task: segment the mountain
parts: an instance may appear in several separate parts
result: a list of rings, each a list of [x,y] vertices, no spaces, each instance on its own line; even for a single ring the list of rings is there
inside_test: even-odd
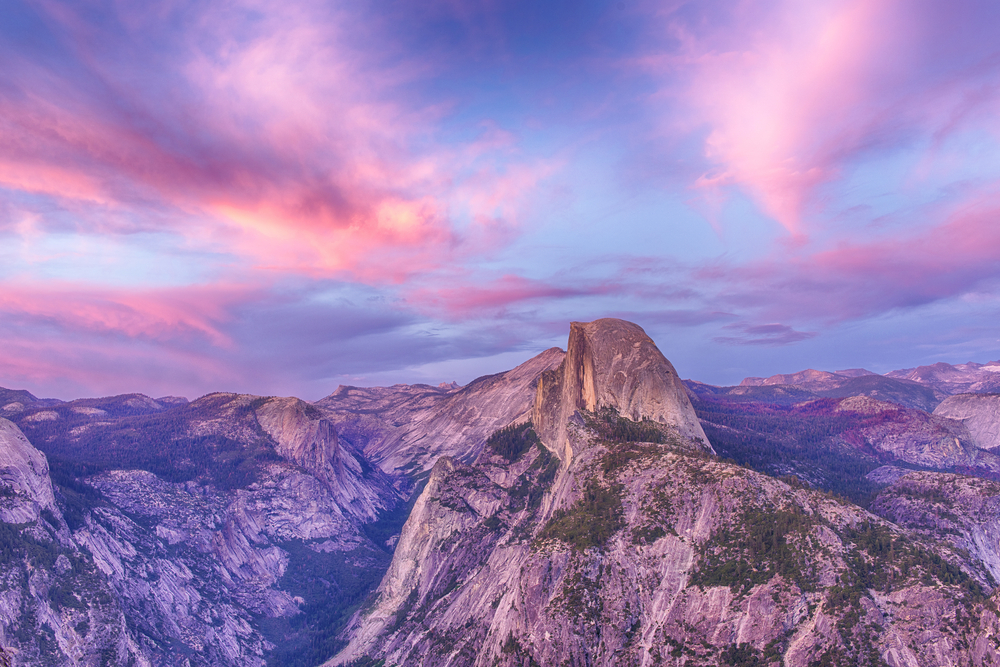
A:
[[[935,645],[943,664],[1000,664],[999,648],[988,639],[999,625],[990,566],[956,546],[925,540],[852,504],[717,459],[691,425],[695,412],[668,362],[637,327],[613,320],[573,325],[564,363],[541,376],[531,423],[496,433],[471,465],[442,457],[415,505],[374,601],[354,617],[348,633],[350,644],[327,665],[585,665],[668,664],[681,658],[688,665],[834,665],[921,664],[922,646]],[[876,400],[824,401],[824,411],[874,415],[884,412]],[[940,617],[957,619],[945,627]]]
[[[983,364],[972,362],[956,365],[940,362],[930,365],[907,369],[896,370],[886,374],[887,377],[911,380],[933,387],[945,395],[951,395],[961,393],[991,393],[1000,391],[1000,360]]]
[[[52,511],[61,532],[51,546],[87,560],[94,595],[74,598],[84,618],[103,619],[100,634],[91,633],[96,652],[111,656],[112,664],[181,665],[317,665],[338,650],[337,630],[384,575],[403,524],[416,497],[405,499],[442,453],[473,460],[490,434],[530,415],[538,376],[561,363],[564,352],[553,348],[508,372],[480,378],[467,385],[341,388],[316,405],[289,398],[214,393],[195,400],[134,394],[62,402],[37,400],[29,392],[3,391],[15,406],[5,412],[28,434],[0,453],[35,452],[7,467],[15,490],[32,480],[45,480],[52,500],[31,512],[10,500],[0,529],[7,530],[14,546],[4,561],[9,581],[36,582],[29,547],[46,539],[36,526],[38,513]],[[8,618],[1,610],[18,606],[17,599],[0,595],[0,646],[20,656],[35,656],[24,664],[74,664],[89,640],[43,620],[62,609],[42,587],[32,617]],[[31,468],[33,476],[15,477],[15,471]],[[58,641],[48,642],[50,624]]]
[[[945,399],[935,410],[933,414],[961,421],[969,431],[977,447],[986,450],[996,450],[1000,445],[1000,395],[994,394],[958,394]]]
[[[644,419],[673,426],[682,437],[700,441],[702,448],[712,449],[691,406],[684,386],[673,367],[642,329],[635,324],[614,319],[603,319],[588,323],[571,322],[567,352],[559,367],[543,373],[538,383],[532,415],[538,434],[549,447],[566,460],[573,459],[569,430],[578,411],[594,412],[599,408],[610,408],[632,420]]]
[[[828,372],[809,369],[798,373],[772,376],[768,378],[745,378],[737,387],[717,387],[709,391],[706,386],[688,385],[693,392],[708,395],[725,395],[743,400],[790,405],[810,399],[823,397],[840,398],[855,396],[866,396],[926,411],[932,411],[946,395],[935,388],[910,379],[881,376],[862,369]]]
[[[780,374],[765,378],[745,378],[739,386],[796,385],[812,390],[832,389],[838,387],[847,379],[875,374],[864,369],[853,369],[845,371],[830,372],[809,369],[793,374]]]
[[[766,400],[767,392],[753,392],[754,388],[781,386],[794,386],[814,393],[818,396],[837,397],[864,395],[931,412],[947,396],[962,393],[989,393],[1000,392],[1000,360],[983,364],[972,362],[956,365],[939,362],[932,365],[892,371],[881,376],[864,369],[851,369],[833,372],[810,369],[790,374],[777,374],[767,378],[749,377],[743,379],[738,387],[722,389],[729,395],[752,395],[758,400]]]
[[[859,369],[826,374],[817,370],[769,384],[722,387],[680,381],[672,365],[637,324],[608,319],[571,324],[567,350],[549,349],[516,368],[460,386],[341,387],[315,404],[296,399],[217,392],[194,400],[136,394],[58,401],[0,388],[0,659],[27,665],[315,666],[329,659],[356,667],[383,664],[531,664],[846,665],[999,665],[997,603],[998,452],[991,449],[995,409],[990,395],[952,396],[912,379],[878,376]]]
[[[402,475],[425,476],[439,456],[455,456],[469,461],[478,454],[487,437],[498,429],[529,417],[536,384],[542,373],[558,366],[563,361],[564,351],[553,347],[509,371],[479,378],[459,390],[451,386],[407,385],[367,388],[341,386],[331,395],[314,403],[329,414],[342,438],[351,443],[385,472],[398,478]]]
[[[332,634],[348,608],[363,598],[389,565],[389,546],[372,542],[367,532],[403,503],[390,479],[344,442],[321,410],[299,400],[213,393],[189,404],[177,402],[172,408],[134,395],[51,406],[18,415],[27,434],[48,452],[55,488],[36,457],[8,469],[35,471],[55,505],[45,524],[28,516],[3,518],[16,544],[45,543],[36,526],[59,526],[52,553],[81,554],[93,596],[73,598],[64,603],[40,592],[37,611],[6,627],[4,645],[28,654],[48,656],[30,664],[73,664],[86,624],[75,635],[52,624],[60,604],[68,604],[93,625],[95,609],[120,620],[117,645],[97,644],[101,651],[115,650],[113,664],[212,665],[316,664],[336,650]],[[30,556],[4,560],[14,579],[33,580]],[[6,439],[4,452],[30,452],[23,437],[17,450]],[[7,608],[19,603],[7,593],[0,596]],[[41,642],[51,626],[55,641]],[[109,633],[103,620],[95,638]]]

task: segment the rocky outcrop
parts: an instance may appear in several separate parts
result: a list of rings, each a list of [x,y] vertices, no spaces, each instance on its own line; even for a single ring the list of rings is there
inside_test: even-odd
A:
[[[856,396],[839,401],[834,411],[860,414],[865,417],[854,427],[840,435],[845,441],[856,446],[870,447],[897,460],[932,468],[947,469],[978,469],[994,473],[1000,472],[1000,457],[977,448],[973,438],[962,423],[939,415],[912,409],[862,396]]]
[[[567,431],[570,422],[579,411],[595,412],[600,408],[613,408],[621,415],[636,421],[645,419],[673,426],[682,437],[699,441],[706,450],[711,448],[691,405],[684,386],[673,367],[639,325],[620,320],[607,318],[588,323],[571,322],[567,353],[559,367],[543,373],[537,386],[532,418],[536,430],[544,443],[567,460],[572,458]]]
[[[888,487],[879,493],[872,505],[872,511],[931,540],[950,542],[958,549],[968,553],[992,576],[994,581],[1000,582],[1000,482],[953,474],[923,471],[912,471],[886,466],[870,473],[868,477],[890,483]]]
[[[537,446],[511,462],[485,454],[472,467],[448,460],[440,461],[406,528],[374,605],[356,616],[347,648],[327,664],[342,665],[361,658],[410,665],[667,665],[682,657],[685,665],[772,664],[800,667],[816,664],[871,665],[999,665],[1000,655],[994,637],[999,626],[986,569],[957,550],[927,542],[854,506],[714,459],[675,440],[663,443],[609,442],[587,427],[570,430],[575,456],[548,477],[551,454]]]
[[[887,373],[887,377],[911,380],[933,387],[944,395],[951,395],[961,393],[990,393],[1000,391],[1000,360],[983,364],[972,362],[954,365],[943,362],[914,368],[897,370]]]
[[[340,442],[334,425],[320,410],[296,398],[274,398],[266,401],[254,410],[261,427],[275,440],[277,452],[287,460],[299,465],[317,478],[324,481],[344,511],[362,521],[371,521],[377,518],[379,511],[393,507],[392,499],[395,495],[390,481],[369,468],[360,454],[351,451]]]
[[[55,500],[46,457],[31,444],[15,424],[4,418],[0,418],[0,493],[12,500],[0,510],[0,518],[9,523],[20,523],[36,520],[41,509],[55,510]]]
[[[960,394],[946,398],[934,411],[935,415],[961,421],[970,433],[976,446],[981,449],[990,450],[1000,447],[1000,394]]]
[[[509,371],[479,378],[458,390],[451,386],[403,385],[369,388],[340,386],[334,393],[314,404],[330,413],[342,438],[352,443],[386,472],[393,475],[426,473],[442,455],[470,462],[479,454],[485,441],[493,432],[510,424],[530,418],[538,378],[543,372],[559,365],[565,355],[561,349],[551,348]]]

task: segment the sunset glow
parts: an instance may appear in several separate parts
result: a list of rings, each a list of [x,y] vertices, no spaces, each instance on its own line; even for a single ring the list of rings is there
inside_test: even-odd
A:
[[[12,0],[0,12],[0,385],[60,398],[128,392],[197,396],[216,389],[319,398],[342,384],[467,381],[564,341],[569,321],[615,316],[641,323],[684,376],[718,384],[809,367],[889,369],[939,361],[985,361],[1000,357],[1000,45],[1000,7],[988,1],[952,5],[894,0],[589,3],[483,3],[157,2]]]

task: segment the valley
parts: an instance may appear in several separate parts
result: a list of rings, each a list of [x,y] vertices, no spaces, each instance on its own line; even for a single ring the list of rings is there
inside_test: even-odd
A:
[[[685,381],[637,324],[607,319],[571,325],[566,351],[554,347],[510,370],[459,386],[340,387],[319,401],[218,392],[193,400],[128,395],[63,402],[0,389],[0,582],[0,647],[18,665],[798,665],[1000,665],[1000,560],[1000,412],[995,394],[1000,364],[941,364],[878,375],[862,369],[749,378],[730,388]]]

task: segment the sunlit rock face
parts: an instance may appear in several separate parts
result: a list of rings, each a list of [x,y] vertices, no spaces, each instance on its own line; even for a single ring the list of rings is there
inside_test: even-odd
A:
[[[388,475],[427,473],[440,456],[450,456],[470,462],[478,454],[487,437],[499,428],[530,418],[537,382],[542,373],[558,366],[563,360],[564,352],[557,348],[551,348],[508,371],[479,378],[459,389],[452,386],[404,385],[368,388],[343,386],[315,404],[330,414],[341,437],[351,442]]]
[[[333,424],[321,411],[297,398],[273,398],[257,408],[255,412],[260,425],[275,440],[277,452],[285,459],[297,464],[317,478],[327,483],[329,490],[346,513],[364,521],[373,520],[381,509],[385,509],[385,498],[392,495],[388,479],[379,475],[367,474],[361,455],[343,446]]]
[[[558,368],[545,372],[538,383],[532,418],[537,432],[544,442],[561,456],[572,458],[567,435],[568,425],[579,411],[593,412],[602,407],[614,408],[621,415],[636,421],[645,419],[674,426],[682,437],[700,441],[707,450],[711,448],[691,405],[683,384],[671,364],[639,326],[622,320],[607,318],[588,323],[573,322],[571,326],[566,356]]]
[[[55,508],[55,500],[46,457],[31,444],[15,424],[4,418],[0,418],[0,484],[5,488],[5,494],[21,501],[8,503],[9,506],[0,509],[0,518],[9,523],[19,523],[37,519],[39,510],[44,508],[51,510]]]
[[[986,450],[994,450],[1000,446],[1000,395],[994,394],[958,394],[947,398],[933,411],[936,415],[961,421],[971,434],[977,447]]]
[[[610,441],[593,419],[569,434],[575,454],[568,463],[537,444],[510,460],[487,450],[472,466],[441,458],[411,515],[374,603],[354,617],[349,646],[328,664],[343,665],[366,659],[420,666],[625,665],[681,664],[705,667],[732,664],[790,665],[1000,665],[995,635],[1000,628],[990,576],[995,563],[964,547],[995,536],[993,524],[969,531],[969,540],[949,544],[881,519],[852,504],[714,459],[667,425],[661,433],[673,435],[658,443]]]

